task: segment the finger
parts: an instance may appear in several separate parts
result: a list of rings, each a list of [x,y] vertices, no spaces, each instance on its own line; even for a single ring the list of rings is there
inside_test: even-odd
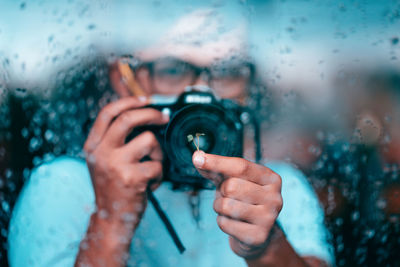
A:
[[[162,176],[162,163],[159,161],[147,161],[145,162],[139,163],[139,164],[135,166],[135,169],[131,179],[132,182],[132,180],[140,178],[142,182],[143,182],[147,185],[150,181],[156,183],[157,183],[161,182]]]
[[[147,98],[126,97],[119,100],[111,103],[106,106],[101,110],[96,119],[91,129],[88,137],[84,147],[85,151],[93,151],[97,146],[100,142],[106,131],[115,117],[127,110],[142,107],[150,103]]]
[[[222,174],[211,170],[207,170],[199,168],[198,166],[202,165],[204,163],[202,161],[206,159],[202,156],[205,154],[203,151],[195,151],[193,155],[192,156],[192,161],[194,165],[198,171],[203,177],[208,179],[212,181],[218,189],[224,178]]]
[[[236,157],[229,157],[211,154],[208,154],[202,151],[196,151],[193,155],[192,159],[194,166],[198,169],[203,171],[207,171],[213,173],[219,173],[226,177],[236,177],[250,181],[261,185],[265,185],[275,183],[280,183],[280,176],[268,168],[264,166],[251,162],[242,158]],[[207,176],[206,175],[205,178],[213,179]]]
[[[271,208],[269,210],[263,205],[254,205],[228,198],[222,198],[217,198],[214,202],[213,208],[218,214],[237,220],[245,222],[252,224],[266,227],[267,226],[274,222],[278,214],[275,208]]]
[[[277,186],[273,187],[269,186],[264,186],[242,179],[233,177],[227,179],[223,181],[219,188],[220,193],[221,191],[221,196],[241,201],[247,203],[257,205],[257,204],[261,205],[273,201],[273,202],[281,200],[280,190]]]
[[[261,246],[265,243],[268,237],[270,230],[272,226],[267,228],[232,219],[225,216],[217,216],[217,223],[221,230],[227,234],[233,237],[247,245],[256,247]]]
[[[144,158],[145,156],[149,156],[153,160],[158,161],[162,161],[163,157],[162,150],[159,143],[153,132],[145,131],[137,136],[122,147],[121,149],[126,156],[127,159],[137,162]]]
[[[219,189],[220,186],[223,181],[224,178],[223,178],[222,174],[210,171],[208,171],[197,169],[200,174],[204,177],[210,180],[215,184],[216,188]],[[217,189],[217,192],[219,191]]]
[[[123,145],[128,134],[136,127],[146,125],[161,125],[167,123],[169,119],[167,115],[164,114],[157,110],[150,108],[144,109],[132,110],[126,111],[116,118],[107,131],[103,139],[106,144],[112,147],[118,147]]]

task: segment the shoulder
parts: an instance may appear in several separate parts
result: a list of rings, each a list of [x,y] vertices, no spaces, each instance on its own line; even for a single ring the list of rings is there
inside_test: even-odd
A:
[[[297,198],[298,197],[303,199],[308,198],[314,199],[318,203],[317,197],[313,189],[302,172],[300,170],[289,164],[284,162],[270,162],[265,165],[281,176],[282,182],[282,194],[287,197],[296,197],[292,194],[298,194]]]
[[[32,202],[34,203],[41,202],[47,206],[52,206],[51,203],[47,203],[48,200],[55,204],[68,203],[74,203],[76,199],[85,202],[89,202],[94,198],[92,186],[88,169],[86,163],[81,159],[64,156],[62,156],[42,164],[33,170],[29,179],[25,184],[20,194],[17,204],[16,209],[24,207],[29,204],[24,202]]]
[[[33,169],[29,178],[26,182],[20,194],[17,206],[24,198],[43,199],[59,199],[59,196],[69,193],[76,194],[84,193],[88,195],[93,191],[89,173],[86,163],[81,159],[63,156],[44,163]]]
[[[59,179],[55,178],[55,182],[56,182],[67,177],[71,179],[75,178],[80,179],[88,176],[88,170],[85,161],[81,159],[66,156],[62,156],[46,162],[38,166],[37,168],[33,169],[31,177],[29,182],[50,178],[59,177]]]
[[[15,214],[28,212],[35,210],[39,207],[41,212],[50,211],[54,214],[58,212],[58,207],[63,207],[63,213],[69,212],[69,207],[74,208],[77,206],[81,207],[83,205],[92,203],[94,200],[94,194],[88,169],[85,162],[80,159],[63,156],[54,159],[39,166],[33,170],[30,177],[25,184],[18,198],[17,204],[14,209]]]
[[[282,162],[273,162],[266,165],[272,170],[280,175],[282,180],[282,187],[281,192],[283,200],[283,207],[279,217],[280,221],[286,225],[282,225],[288,231],[292,228],[296,228],[300,227],[302,221],[309,221],[322,224],[324,216],[323,211],[320,205],[316,194],[304,175],[301,171],[289,164]],[[286,221],[288,222],[293,221],[294,218],[298,223],[285,223]]]
[[[94,207],[94,194],[88,170],[84,161],[79,159],[68,157],[60,157],[41,165],[33,170],[29,179],[25,184],[19,196],[11,218],[8,241],[9,245],[9,259],[11,264],[21,265],[40,265],[51,261],[50,257],[55,256],[57,251],[62,251],[62,248],[70,247],[72,251],[64,252],[67,254],[77,249],[80,240],[85,231]]]
[[[271,162],[266,165],[281,176],[282,182],[282,189],[283,207],[279,215],[278,220],[285,233],[288,240],[296,251],[302,256],[315,256],[329,263],[333,263],[333,254],[332,247],[329,242],[329,233],[324,224],[324,212],[313,189],[302,172],[296,168],[286,163],[280,162]]]

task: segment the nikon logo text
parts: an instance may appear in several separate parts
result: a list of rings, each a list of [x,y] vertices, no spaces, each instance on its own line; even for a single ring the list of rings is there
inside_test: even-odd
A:
[[[185,103],[196,103],[207,104],[212,102],[212,100],[211,96],[192,95],[191,95],[187,95],[185,99]]]

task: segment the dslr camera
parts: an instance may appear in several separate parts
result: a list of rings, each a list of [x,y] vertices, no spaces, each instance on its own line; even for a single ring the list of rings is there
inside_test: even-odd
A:
[[[130,136],[131,138],[144,131],[150,130],[155,134],[161,146],[164,156],[163,168],[164,176],[164,181],[168,181],[172,183],[174,189],[210,189],[214,188],[214,184],[200,175],[192,163],[192,155],[198,149],[208,153],[226,156],[241,157],[243,153],[243,132],[245,120],[249,116],[245,108],[231,100],[225,99],[220,99],[214,96],[210,88],[203,86],[188,86],[180,96],[168,100],[164,99],[160,100],[153,98],[153,103],[147,107],[156,109],[164,113],[169,114],[170,120],[167,125],[159,126],[143,126],[136,129]]]

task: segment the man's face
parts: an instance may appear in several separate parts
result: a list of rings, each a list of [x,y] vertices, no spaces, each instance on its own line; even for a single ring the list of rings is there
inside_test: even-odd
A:
[[[147,94],[177,95],[183,92],[186,86],[193,85],[206,85],[213,89],[216,95],[223,98],[229,98],[244,101],[248,85],[251,81],[255,69],[248,61],[246,46],[245,30],[242,24],[230,28],[223,24],[216,14],[209,10],[199,10],[180,18],[172,28],[153,45],[136,52],[135,57],[141,63],[134,69],[135,77],[139,84]],[[220,30],[226,27],[226,31]]]

